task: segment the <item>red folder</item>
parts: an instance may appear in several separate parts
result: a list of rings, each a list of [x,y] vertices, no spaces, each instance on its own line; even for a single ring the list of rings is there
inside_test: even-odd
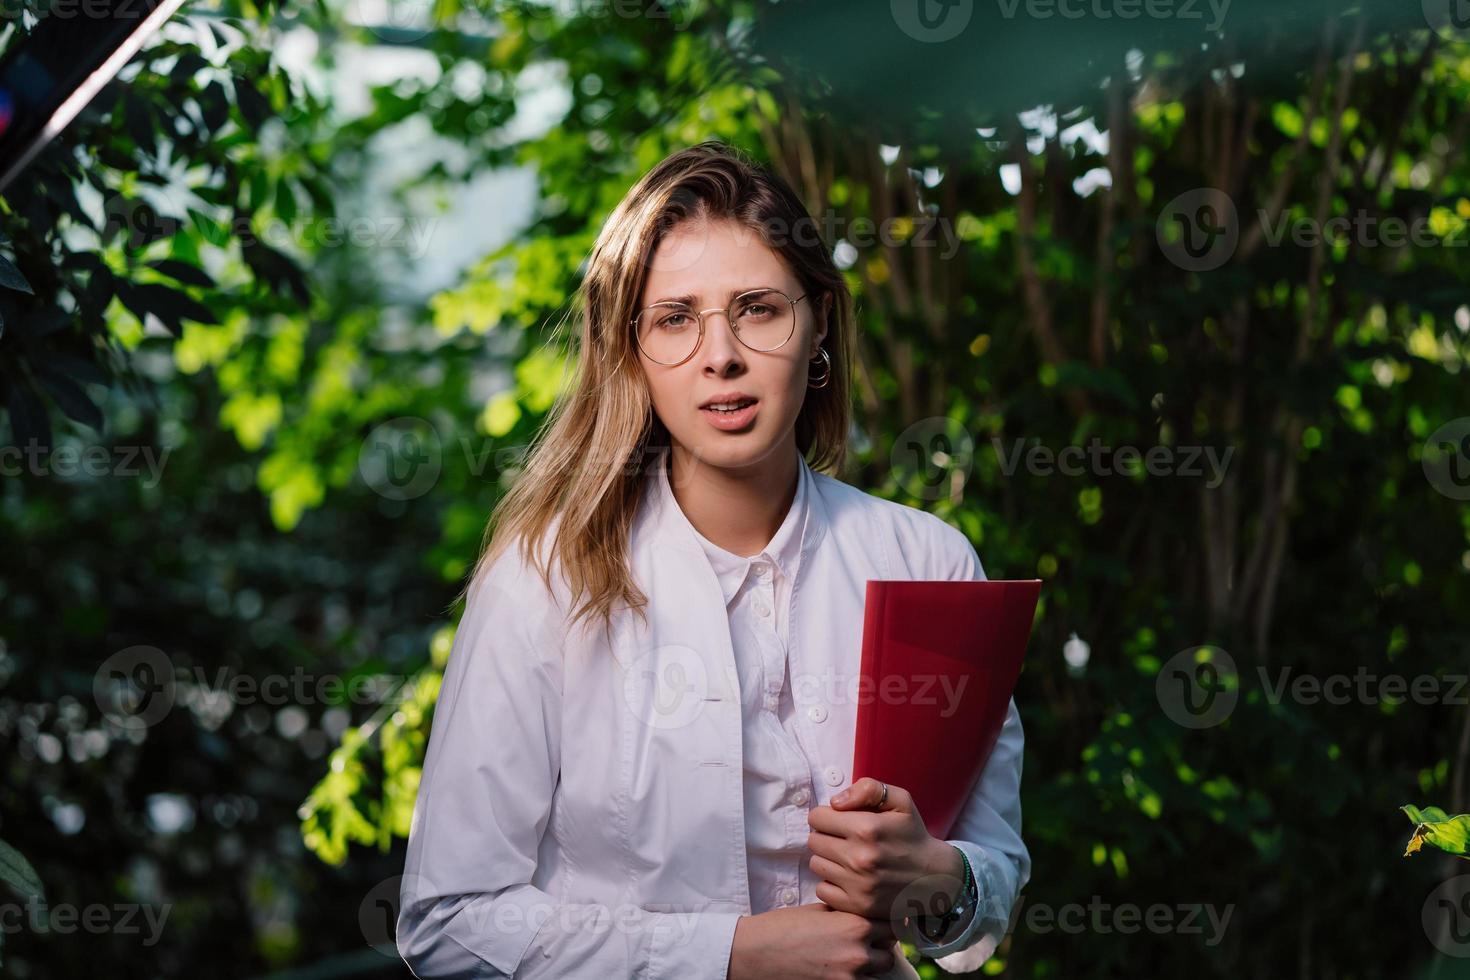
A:
[[[1004,722],[1031,631],[1041,580],[869,580],[867,586],[853,773],[854,781],[866,775],[909,790],[931,836],[945,840],[990,757]]]

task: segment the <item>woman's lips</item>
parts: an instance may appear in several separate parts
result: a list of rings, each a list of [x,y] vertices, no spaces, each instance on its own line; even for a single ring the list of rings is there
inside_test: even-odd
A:
[[[755,401],[740,410],[723,412],[708,408],[701,408],[699,412],[715,427],[724,431],[734,431],[746,428],[753,422],[758,411],[759,402]]]

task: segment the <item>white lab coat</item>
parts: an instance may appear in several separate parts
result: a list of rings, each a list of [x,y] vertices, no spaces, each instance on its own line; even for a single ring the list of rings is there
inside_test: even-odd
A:
[[[611,631],[567,627],[568,589],[558,575],[550,595],[517,546],[472,584],[445,672],[410,832],[396,936],[400,952],[416,976],[534,980],[724,980],[737,918],[752,913],[745,851],[740,694],[724,594],[692,527],[663,486],[660,460],[651,467],[630,534],[628,560],[636,582],[649,599],[647,626],[633,612],[617,610]],[[812,492],[790,615],[789,672],[807,700],[820,699],[827,709],[821,724],[799,710],[805,740],[818,754],[812,785],[819,805],[850,784],[865,587],[868,579],[984,579],[977,553],[962,532],[927,512],[878,498],[812,469],[800,458]],[[979,879],[982,913],[947,947],[918,947],[952,973],[974,970],[995,950],[1030,871],[1019,803],[1023,734],[1014,699],[999,740],[952,831]],[[902,962],[894,976],[913,975]]]

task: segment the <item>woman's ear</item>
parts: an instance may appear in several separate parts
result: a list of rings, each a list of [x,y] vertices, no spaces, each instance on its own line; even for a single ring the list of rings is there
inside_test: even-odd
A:
[[[827,334],[832,306],[833,293],[829,290],[822,293],[821,298],[820,314],[815,330],[812,356],[816,356],[815,349],[819,347]]]

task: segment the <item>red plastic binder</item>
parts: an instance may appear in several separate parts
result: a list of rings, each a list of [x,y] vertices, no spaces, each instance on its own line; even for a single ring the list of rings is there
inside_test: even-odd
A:
[[[999,737],[1027,646],[1040,589],[1041,580],[869,580],[867,588],[853,772],[855,780],[868,776],[908,789],[931,835],[945,840],[984,768]]]

